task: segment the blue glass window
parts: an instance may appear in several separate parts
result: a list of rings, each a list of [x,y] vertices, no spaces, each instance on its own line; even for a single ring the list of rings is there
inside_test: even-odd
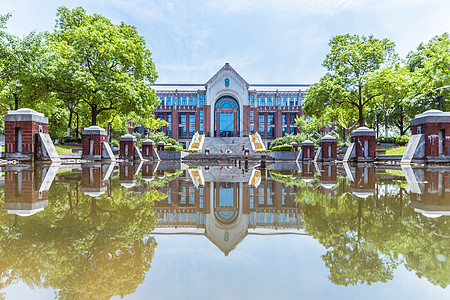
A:
[[[187,118],[186,114],[180,114],[179,117],[179,124],[182,125],[186,125]]]
[[[187,105],[187,97],[182,97],[182,105]]]
[[[281,100],[283,100],[282,104],[283,106],[287,106],[288,100],[288,98],[284,98]]]
[[[254,134],[254,125],[251,125],[250,128],[250,133],[253,134]]]
[[[171,124],[172,122],[172,115],[173,114],[169,113],[167,115],[167,120],[168,124]]]
[[[194,106],[197,106],[197,97],[194,97]]]
[[[204,121],[204,114],[203,110],[200,110],[199,113],[200,123],[203,123]]]
[[[285,127],[282,127],[282,136],[285,136],[287,132],[287,127],[283,126]]]
[[[295,99],[294,98],[290,98],[290,106],[294,106],[295,104]]]
[[[265,130],[264,126],[260,126],[259,128],[259,132],[260,136],[264,138],[265,134]]]
[[[264,114],[260,114],[259,117],[259,123],[260,125],[264,125],[264,121],[265,117],[264,119]]]
[[[254,111],[250,111],[250,123],[254,123]]]
[[[200,99],[199,102],[200,106],[203,106],[203,95],[200,95]]]
[[[260,98],[260,104],[261,106],[265,106],[265,98]]]
[[[167,97],[166,100],[166,105],[172,105],[172,97]]]
[[[274,115],[272,114],[268,114],[267,117],[267,124],[272,125],[274,124]]]
[[[287,124],[286,114],[283,114],[282,117],[282,124],[285,125]]]
[[[267,106],[272,106],[272,98],[270,97],[268,98],[267,99]]]
[[[295,125],[296,114],[291,114],[290,117],[290,123],[291,125]]]
[[[179,137],[184,138],[186,137],[186,127],[179,127]]]
[[[269,127],[268,126],[267,131],[268,138],[273,138],[274,136],[274,127]]]
[[[251,95],[251,106],[254,106],[255,104],[254,99],[254,95]]]
[[[189,105],[192,106],[193,104],[193,97],[189,97]]]
[[[229,87],[229,79],[225,79],[225,87]]]
[[[164,97],[160,97],[161,102],[160,105],[164,105],[164,99],[165,101]]]

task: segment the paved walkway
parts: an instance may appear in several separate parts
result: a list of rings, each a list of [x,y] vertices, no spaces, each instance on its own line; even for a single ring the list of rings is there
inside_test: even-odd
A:
[[[203,155],[205,153],[205,149],[209,149],[211,155],[243,155],[242,147],[243,145],[250,150],[250,154],[254,154],[251,148],[250,141],[248,137],[206,137],[205,140],[202,151]],[[231,153],[227,153],[227,149],[231,151]]]

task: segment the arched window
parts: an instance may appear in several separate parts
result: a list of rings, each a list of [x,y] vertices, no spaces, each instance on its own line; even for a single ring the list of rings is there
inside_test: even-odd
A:
[[[229,87],[229,79],[227,79],[229,78],[225,79],[225,87]]]

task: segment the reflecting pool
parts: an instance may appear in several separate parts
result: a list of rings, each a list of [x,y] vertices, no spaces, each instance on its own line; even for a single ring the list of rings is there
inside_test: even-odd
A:
[[[419,168],[391,166],[298,163],[278,163],[269,165],[263,170],[239,162],[222,166],[189,166],[182,163],[144,163],[115,164],[10,166],[1,168],[0,197],[3,207],[0,213],[0,273],[0,297],[8,299],[104,299],[124,297],[132,299],[226,299],[347,298],[448,299],[450,294],[450,168],[432,166]]]

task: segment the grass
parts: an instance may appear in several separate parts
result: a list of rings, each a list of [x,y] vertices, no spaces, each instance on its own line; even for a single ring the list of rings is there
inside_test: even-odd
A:
[[[396,147],[388,148],[386,150],[386,155],[403,155],[405,151],[406,147],[407,146],[400,146]]]
[[[81,148],[81,145],[77,146],[79,145],[55,145],[55,147],[58,153],[65,154],[72,154],[72,149],[75,148]]]

